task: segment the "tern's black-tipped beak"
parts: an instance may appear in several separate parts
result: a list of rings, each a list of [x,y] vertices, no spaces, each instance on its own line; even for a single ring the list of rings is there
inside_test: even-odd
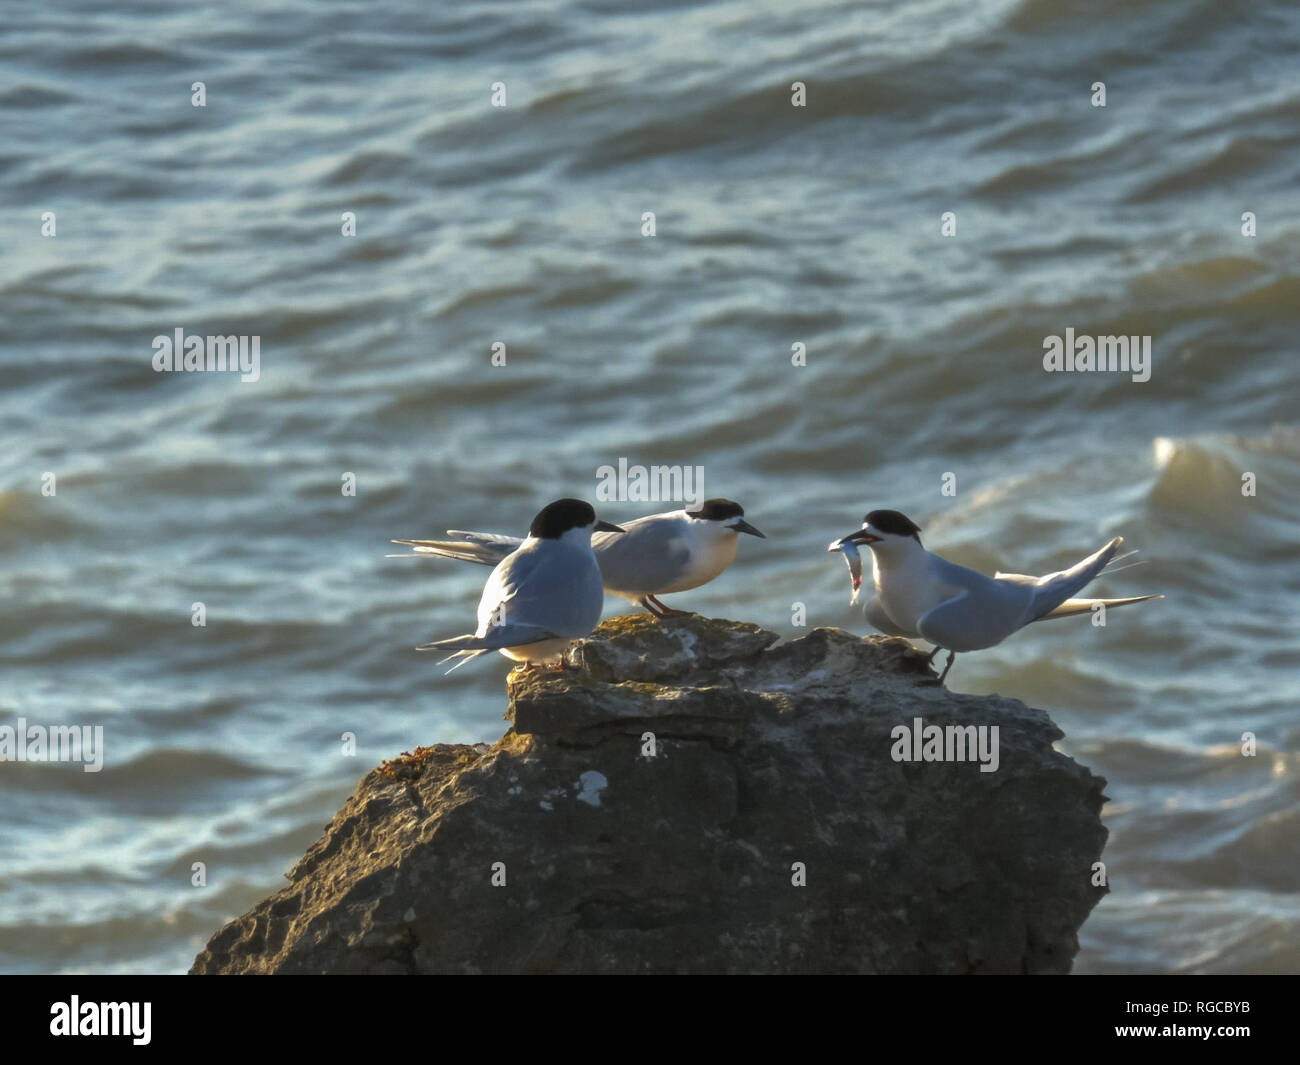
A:
[[[742,520],[730,526],[730,528],[740,533],[746,533],[761,538],[766,538],[764,534],[746,521]]]
[[[623,533],[626,531],[619,526],[603,520],[597,522],[594,527],[594,531],[602,531],[618,533]]]

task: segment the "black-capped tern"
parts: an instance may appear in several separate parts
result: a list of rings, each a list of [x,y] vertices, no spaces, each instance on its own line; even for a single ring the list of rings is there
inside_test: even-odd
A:
[[[421,651],[453,651],[443,662],[460,659],[452,669],[492,649],[517,662],[562,661],[569,644],[589,634],[599,621],[603,602],[601,575],[592,548],[592,535],[597,529],[616,536],[622,532],[621,527],[597,519],[592,505],[577,499],[563,499],[547,505],[535,517],[525,538],[496,564],[485,585],[477,611],[478,626],[474,634],[441,640],[416,647]]]
[[[744,508],[729,499],[707,499],[696,510],[682,510],[650,515],[624,523],[622,535],[596,533],[591,542],[601,573],[605,592],[634,602],[660,618],[684,613],[661,603],[656,596],[694,589],[712,580],[724,571],[735,558],[739,533],[765,538],[764,534],[744,520]],[[441,556],[493,566],[519,547],[521,540],[513,536],[449,530],[450,540],[392,540],[415,549],[411,555],[390,557]]]
[[[920,527],[896,510],[875,510],[866,515],[860,529],[830,544],[827,551],[845,553],[853,581],[853,602],[857,604],[862,571],[856,548],[863,544],[871,549],[874,595],[861,606],[868,622],[883,633],[925,640],[935,645],[930,660],[942,649],[948,652],[945,668],[935,683],[941,684],[951,668],[956,653],[991,648],[1031,622],[1092,612],[1098,604],[1111,608],[1164,597],[1158,594],[1116,599],[1090,599],[1074,597],[1112,561],[1123,539],[1117,536],[1101,549],[1068,569],[1038,577],[1003,572],[990,577],[942,558],[921,546]]]

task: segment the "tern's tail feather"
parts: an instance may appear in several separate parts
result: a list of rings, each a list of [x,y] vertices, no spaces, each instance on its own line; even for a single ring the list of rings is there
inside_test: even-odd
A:
[[[477,650],[459,650],[436,663],[440,665],[458,658],[460,660],[443,675],[448,675],[468,662],[484,654],[489,653],[484,649]]]
[[[540,626],[512,622],[492,627],[484,635],[468,634],[436,641],[417,646],[416,651],[487,651],[520,646],[560,638],[555,632]]]
[[[491,648],[483,646],[483,640],[473,635],[467,635],[434,642],[416,647],[416,651],[431,651],[452,650],[451,654],[436,664],[441,665],[456,659],[460,660],[446,672],[445,676],[475,658],[487,653]]]
[[[410,546],[415,550],[410,554],[389,557],[415,557],[440,556],[494,566],[516,550],[522,542],[519,538],[501,535],[449,530],[447,535],[458,538],[446,541],[407,539],[394,539],[393,543]]]
[[[1139,553],[1140,549],[1135,549],[1120,554],[1115,555],[1109,560],[1104,568],[1105,571],[1110,572],[1119,563],[1127,560]],[[1133,566],[1141,563],[1132,563]],[[1129,567],[1120,567],[1124,569]]]
[[[1127,561],[1140,552],[1138,548],[1113,556],[1103,569],[1103,573],[1108,576],[1132,568],[1146,564],[1146,560],[1141,560],[1130,562],[1126,565],[1119,565],[1119,563]]]
[[[483,638],[473,634],[469,634],[426,643],[416,647],[416,651],[438,651],[449,650],[453,651],[468,650],[487,650],[494,649],[501,645],[489,646]]]
[[[1163,595],[1156,594],[1125,598],[1104,599],[1072,598],[1068,599],[1055,608],[1034,620],[1042,620],[1077,615],[1091,612],[1094,606],[1100,604],[1109,609],[1115,607],[1137,603],[1155,599],[1163,599]]]

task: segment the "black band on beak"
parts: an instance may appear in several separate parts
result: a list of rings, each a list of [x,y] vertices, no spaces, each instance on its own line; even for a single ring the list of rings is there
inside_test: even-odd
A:
[[[739,533],[746,533],[761,538],[766,538],[764,534],[756,528],[744,520],[741,520],[729,527]]]
[[[606,521],[601,520],[596,523],[594,527],[594,531],[601,531],[619,533],[623,533],[626,531],[619,526]]]

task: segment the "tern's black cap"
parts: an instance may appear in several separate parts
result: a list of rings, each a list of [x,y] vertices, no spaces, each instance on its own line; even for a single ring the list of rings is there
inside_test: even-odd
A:
[[[870,525],[883,532],[901,536],[910,536],[915,538],[920,542],[918,534],[921,530],[913,521],[899,511],[893,510],[873,510],[864,517],[863,524]]]
[[[594,508],[587,502],[575,499],[562,499],[549,504],[540,511],[534,519],[529,530],[529,535],[535,538],[558,539],[565,533],[574,528],[594,525],[596,518]]]
[[[721,520],[733,517],[743,517],[745,511],[738,503],[724,498],[712,498],[704,501],[697,510],[686,512],[692,517],[704,520]]]

